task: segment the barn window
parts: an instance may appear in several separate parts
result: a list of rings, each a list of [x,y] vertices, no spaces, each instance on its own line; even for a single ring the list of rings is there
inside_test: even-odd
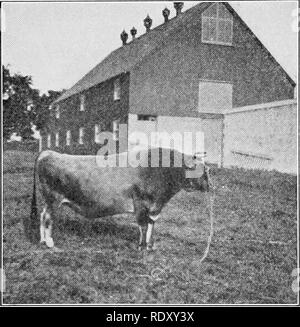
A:
[[[70,146],[71,142],[71,132],[69,129],[66,133],[66,145],[69,146]]]
[[[60,117],[60,107],[61,106],[57,105],[55,111],[55,115],[56,119],[59,119]]]
[[[56,132],[55,137],[55,146],[58,147],[59,147],[59,132]]]
[[[232,15],[222,3],[216,3],[212,5],[202,13],[202,42],[206,43],[210,43],[228,45],[232,45],[233,23],[233,19]]]
[[[82,94],[80,97],[80,111],[85,111],[85,95]]]
[[[199,112],[214,112],[216,113],[221,112],[226,109],[232,109],[232,84],[227,82],[213,81],[205,80],[201,80],[199,84],[199,102],[198,106]]]
[[[40,133],[39,144],[39,152],[41,152],[43,147],[43,137]]]
[[[48,134],[47,137],[47,147],[50,148],[51,148],[51,134]]]
[[[100,136],[101,130],[100,126],[101,125],[97,124],[95,126],[95,143],[99,143]]]
[[[157,120],[157,116],[153,115],[148,115],[140,114],[142,115],[138,115],[137,119],[141,121],[151,121],[153,122]]]
[[[119,120],[114,120],[113,123],[113,140],[118,141],[119,139]]]
[[[81,127],[79,129],[79,144],[84,144],[84,129],[85,128]]]
[[[116,100],[120,100],[121,94],[121,88],[120,79],[116,79],[114,82],[114,98],[115,102]]]

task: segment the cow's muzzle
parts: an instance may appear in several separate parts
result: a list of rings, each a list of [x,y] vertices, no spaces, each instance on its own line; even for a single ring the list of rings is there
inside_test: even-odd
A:
[[[185,190],[188,192],[196,191],[207,192],[210,190],[210,180],[209,167],[205,165],[204,164],[201,168],[197,167],[193,170],[189,170],[186,174],[187,178],[186,177]]]

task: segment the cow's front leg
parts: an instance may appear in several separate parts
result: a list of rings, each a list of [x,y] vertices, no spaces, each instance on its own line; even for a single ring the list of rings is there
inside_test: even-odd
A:
[[[152,249],[153,245],[153,237],[154,221],[149,218],[148,209],[144,207],[139,203],[137,204],[136,205],[136,219],[139,226],[140,235],[139,244],[139,249],[142,249],[146,247],[148,250]]]
[[[153,235],[154,229],[154,221],[149,218],[148,220],[146,236],[146,246],[147,250],[152,250],[154,245],[154,239]]]
[[[147,220],[142,223],[144,224],[139,224],[140,236],[139,245],[139,249],[141,250],[146,247],[147,250],[151,250],[153,249],[154,241],[153,235],[154,227],[154,221],[152,221],[149,217]]]
[[[139,250],[141,250],[146,247],[146,237],[147,229],[147,225],[139,225],[140,236],[139,241]]]

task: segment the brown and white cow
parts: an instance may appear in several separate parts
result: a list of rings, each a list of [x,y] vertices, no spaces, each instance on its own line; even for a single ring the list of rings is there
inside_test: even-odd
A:
[[[86,218],[97,218],[130,212],[134,213],[140,230],[140,237],[139,244],[140,248],[153,249],[153,227],[162,209],[173,196],[182,189],[191,190],[199,190],[204,192],[209,190],[209,182],[208,167],[204,165],[202,160],[198,161],[196,156],[185,156],[181,168],[174,164],[175,155],[183,158],[184,154],[172,149],[170,153],[172,159],[169,167],[163,167],[161,160],[157,167],[146,166],[129,167],[102,167],[97,164],[97,156],[79,156],[63,154],[48,150],[40,153],[36,160],[34,172],[34,183],[31,214],[24,222],[25,232],[29,239],[34,242],[39,240],[50,248],[54,246],[52,235],[52,225],[55,212],[61,205],[66,204]],[[41,192],[45,205],[38,219],[36,194],[37,190]],[[151,158],[150,150],[145,150]],[[197,171],[196,177],[193,173]]]

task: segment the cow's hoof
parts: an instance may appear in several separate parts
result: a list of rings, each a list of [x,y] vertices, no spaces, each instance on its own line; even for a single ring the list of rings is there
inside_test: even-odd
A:
[[[155,249],[154,245],[152,244],[148,244],[147,247],[146,246],[148,252],[154,251]]]
[[[39,242],[39,243],[42,249],[47,249],[48,248],[46,244],[46,241],[44,240],[42,241]]]
[[[53,248],[54,246],[54,242],[52,238],[47,238],[46,240],[46,244],[48,248]]]

